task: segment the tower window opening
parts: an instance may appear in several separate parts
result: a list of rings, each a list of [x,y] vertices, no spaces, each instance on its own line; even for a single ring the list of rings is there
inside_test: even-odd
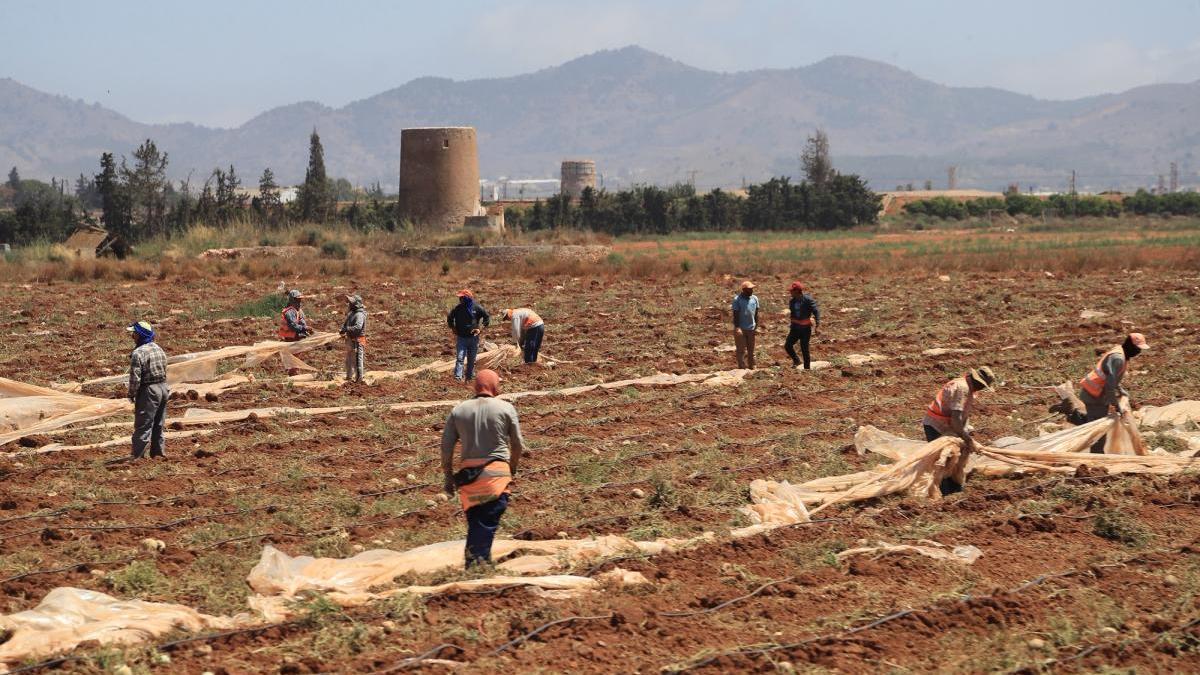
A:
[[[448,139],[444,139],[443,142],[443,149],[449,149],[450,145],[450,143]]]

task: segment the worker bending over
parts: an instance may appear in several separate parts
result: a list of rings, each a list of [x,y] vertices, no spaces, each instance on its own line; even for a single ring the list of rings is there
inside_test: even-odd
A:
[[[795,343],[800,343],[803,360],[803,367],[806,371],[811,367],[810,344],[811,337],[819,327],[820,319],[820,312],[817,302],[800,281],[796,281],[791,284],[790,289],[791,298],[789,304],[791,326],[785,342],[785,350],[792,360],[794,367],[798,367],[802,364],[795,351]]]
[[[517,308],[515,309],[506,309],[504,313],[505,320],[512,322],[512,335],[518,346],[522,348],[524,363],[531,364],[536,363],[544,335],[544,322],[540,316],[530,308]]]
[[[945,435],[952,435],[961,438],[964,444],[956,470],[950,472],[954,477],[945,477],[940,487],[943,495],[961,491],[967,460],[975,448],[969,423],[969,419],[974,403],[975,393],[982,390],[992,391],[992,385],[996,379],[992,369],[983,365],[945,383],[928,406],[922,422],[926,440],[933,441]]]
[[[508,505],[511,479],[516,473],[524,447],[516,410],[512,404],[498,398],[500,378],[494,370],[484,369],[479,372],[475,382],[475,397],[459,404],[450,412],[444,427],[441,444],[441,455],[445,492],[451,496],[457,491],[468,522],[465,550],[466,567],[491,562],[491,549],[499,522]],[[453,450],[461,440],[460,470],[454,471]]]
[[[281,320],[278,335],[281,340],[290,342],[299,340],[311,335],[311,331],[307,323],[305,315],[301,307],[301,302],[304,297],[298,289],[293,289],[288,292],[286,305],[281,312]]]
[[[456,337],[454,378],[460,381],[469,380],[474,377],[474,369],[478,350],[481,327],[490,326],[490,317],[484,308],[475,301],[473,294],[469,289],[463,289],[457,293],[459,303],[447,314],[447,324]]]
[[[361,296],[356,294],[345,296],[348,303],[348,312],[339,334],[345,339],[346,346],[345,365],[347,381],[362,382],[364,374],[365,348],[366,343],[365,330],[367,314]]]
[[[165,457],[164,423],[169,391],[167,383],[167,356],[155,341],[156,335],[149,322],[139,321],[127,327],[136,345],[131,354],[128,390],[128,399],[135,404],[135,415],[131,457],[142,458],[149,444],[151,457]]]
[[[742,369],[748,368],[752,370],[755,368],[755,341],[758,328],[758,320],[759,300],[754,293],[755,284],[747,280],[741,284],[740,293],[733,298],[731,305],[737,365]]]
[[[1103,353],[1092,370],[1080,380],[1080,389],[1079,400],[1083,403],[1084,411],[1073,409],[1068,414],[1068,419],[1072,424],[1079,425],[1106,417],[1112,408],[1124,413],[1129,410],[1128,393],[1121,384],[1130,359],[1134,358],[1150,347],[1142,333],[1129,333],[1121,345],[1115,345]]]

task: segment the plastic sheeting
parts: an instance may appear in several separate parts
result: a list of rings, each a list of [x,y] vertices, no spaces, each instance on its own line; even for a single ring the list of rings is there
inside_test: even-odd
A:
[[[435,361],[410,369],[399,371],[368,371],[363,374],[364,381],[370,384],[389,379],[403,379],[427,372],[451,372],[456,364],[453,359]],[[495,368],[510,360],[520,356],[522,350],[512,345],[499,345],[478,354],[475,369]],[[316,388],[337,386],[345,382],[345,378],[341,376],[328,380],[319,380],[312,374],[291,376],[289,380],[297,386],[308,388]]]
[[[106,399],[66,393],[51,389],[0,378],[0,446],[25,436],[49,432],[72,424],[97,420],[120,412],[132,410],[132,404],[123,399]]]
[[[1200,424],[1200,401],[1186,400],[1159,407],[1146,407],[1134,415],[1140,416],[1141,425],[1151,427],[1163,424],[1175,426],[1181,426],[1191,423]]]
[[[276,341],[265,341],[246,346],[229,346],[214,350],[176,355],[168,358],[167,375],[169,385],[212,381],[217,378],[220,363],[229,359],[243,358],[242,367],[247,368],[256,366],[276,356],[280,358],[283,368],[288,369],[314,370],[295,355],[342,340],[337,333],[324,332],[315,334],[302,340],[292,342]],[[97,386],[119,384],[127,381],[127,375],[116,375],[56,386],[63,391],[77,392],[86,386]]]
[[[101,644],[130,645],[177,630],[194,632],[206,629],[231,627],[237,621],[233,618],[209,616],[182,605],[118,599],[102,593],[70,587],[59,587],[50,591],[37,606],[32,609],[8,615],[0,615],[0,628],[10,636],[0,647],[0,664],[15,664],[27,659],[44,657],[73,649],[82,642],[94,640]]]
[[[961,545],[952,547],[936,542],[928,540],[920,540],[918,545],[896,544],[880,541],[872,545],[845,550],[836,554],[836,558],[840,561],[856,555],[870,555],[875,556],[912,553],[936,559],[952,561],[969,565],[974,563],[982,554],[981,550],[972,545]]]

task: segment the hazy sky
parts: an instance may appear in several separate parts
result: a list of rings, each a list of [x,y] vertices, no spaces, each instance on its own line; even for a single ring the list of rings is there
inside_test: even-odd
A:
[[[42,90],[100,103],[142,122],[189,121],[212,126],[236,126],[270,107],[310,99],[338,107],[428,74],[463,79],[517,74],[557,64],[591,51],[636,44],[702,68],[727,71],[806,65],[837,53],[888,61],[931,80],[954,85],[991,85],[1048,98],[1067,98],[1126,89],[1143,84],[1200,80],[1200,0],[1077,1],[890,0],[883,2],[777,0],[552,2],[534,0],[383,2],[115,0],[109,2],[0,0],[0,74]]]

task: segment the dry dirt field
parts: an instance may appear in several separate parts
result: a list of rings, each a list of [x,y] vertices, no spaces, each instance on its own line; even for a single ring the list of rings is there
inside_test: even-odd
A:
[[[898,497],[826,509],[816,521],[733,542],[720,536],[745,520],[738,512],[753,478],[800,480],[846,473],[879,461],[853,452],[853,433],[863,423],[916,438],[923,406],[945,380],[976,364],[989,363],[1007,384],[982,400],[973,419],[981,438],[1034,434],[1052,398],[1042,387],[1082,376],[1103,348],[1132,326],[1146,334],[1154,348],[1134,363],[1126,382],[1138,405],[1200,397],[1200,272],[1152,269],[1097,274],[953,272],[948,283],[931,273],[808,278],[826,316],[813,355],[836,365],[820,372],[793,372],[783,352],[787,275],[759,278],[764,322],[757,373],[737,388],[628,389],[517,402],[531,452],[516,481],[501,535],[522,538],[619,534],[637,539],[717,533],[714,542],[650,558],[628,558],[570,571],[592,576],[618,565],[644,573],[653,584],[556,601],[520,589],[397,600],[343,610],[313,597],[298,621],[191,641],[178,634],[127,650],[86,645],[57,667],[77,672],[108,672],[125,663],[136,672],[390,672],[406,658],[427,653],[466,664],[466,672],[838,671],[855,673],[933,671],[1181,672],[1200,668],[1200,479],[1096,476],[973,479],[965,491],[937,503]],[[125,447],[0,459],[0,613],[29,609],[55,586],[75,586],[228,614],[245,611],[245,577],[267,542],[291,554],[345,557],[365,548],[403,549],[462,536],[464,524],[456,502],[431,501],[440,487],[437,447],[445,409],[265,419],[221,426],[212,435],[169,443],[169,461],[124,462]],[[459,285],[470,285],[488,310],[532,303],[548,321],[544,353],[562,362],[555,368],[502,368],[505,391],[552,388],[668,372],[708,372],[734,367],[726,309],[737,280],[717,274],[634,280],[598,274],[503,280],[442,276],[418,283],[363,277],[297,281],[314,298],[306,309],[319,329],[337,329],[345,291],[362,291],[369,310],[368,368],[405,369],[451,354],[443,317]],[[13,283],[0,285],[0,373],[19,381],[46,384],[124,371],[129,345],[122,328],[134,315],[163,320],[160,343],[172,354],[270,339],[276,318],[238,318],[238,309],[273,291],[278,282],[229,279]],[[305,407],[463,398],[468,392],[445,375],[328,390],[302,390],[285,384],[275,363],[256,371],[259,381],[212,402],[172,401],[172,415],[194,406],[225,410],[280,404]],[[922,541],[976,545],[984,554],[973,566],[913,556],[834,558],[861,540]],[[343,355],[336,347],[305,356],[312,365],[337,372]],[[113,432],[83,431],[55,437],[72,444],[105,440]],[[867,366],[846,366],[845,356],[872,352],[889,358]],[[922,356],[929,347],[967,347],[971,355]],[[570,617],[518,645],[504,644],[545,624]],[[159,554],[138,547],[147,536],[167,543]],[[1084,308],[1109,313],[1102,319],[1080,320]],[[505,340],[508,331],[496,320],[490,335]]]

